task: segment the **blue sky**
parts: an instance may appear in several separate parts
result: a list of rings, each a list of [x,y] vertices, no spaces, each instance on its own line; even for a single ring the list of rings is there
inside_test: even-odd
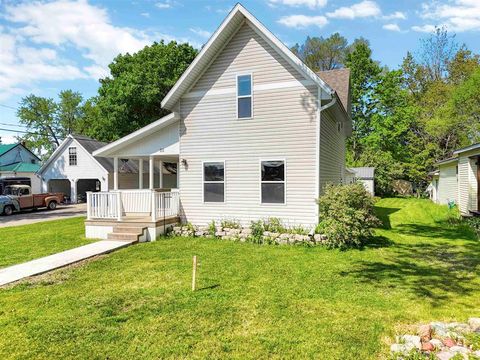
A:
[[[237,1],[219,0],[63,0],[34,1],[0,0],[0,128],[19,129],[15,113],[19,100],[30,93],[41,96],[54,97],[63,89],[72,89],[81,92],[85,98],[95,95],[98,85],[98,78],[105,75],[108,64],[118,52],[133,52],[154,41],[165,40],[187,41],[198,48],[204,43]],[[392,68],[397,67],[408,50],[415,51],[419,49],[419,39],[423,38],[437,26],[445,26],[452,32],[456,33],[457,41],[463,43],[476,52],[480,51],[480,0],[407,0],[403,1],[375,0],[246,0],[241,3],[288,46],[304,40],[306,36],[328,36],[336,31],[351,40],[361,36],[369,40],[373,49],[373,58]],[[0,130],[0,135],[5,143],[13,140],[14,132]]]

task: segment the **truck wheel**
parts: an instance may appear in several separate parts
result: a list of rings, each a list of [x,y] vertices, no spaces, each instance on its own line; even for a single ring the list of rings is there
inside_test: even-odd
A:
[[[48,205],[48,209],[51,210],[55,210],[57,206],[57,203],[55,201],[51,201]]]
[[[7,216],[9,216],[13,214],[13,208],[10,206],[5,206],[4,210],[4,214]]]

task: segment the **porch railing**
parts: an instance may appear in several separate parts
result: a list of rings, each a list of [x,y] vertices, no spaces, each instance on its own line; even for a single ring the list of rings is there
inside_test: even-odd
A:
[[[179,211],[179,194],[178,190],[165,191],[145,190],[120,190],[108,192],[87,192],[87,219],[95,219],[116,220],[120,221],[124,218],[129,216],[134,217],[150,217],[151,221],[156,221],[163,218],[178,215]]]

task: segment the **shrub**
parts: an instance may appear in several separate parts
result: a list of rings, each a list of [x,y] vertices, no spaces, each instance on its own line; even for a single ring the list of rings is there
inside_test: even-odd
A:
[[[472,230],[476,233],[477,237],[479,237],[480,239],[480,217],[468,217],[464,220]]]
[[[208,231],[209,235],[213,236],[214,237],[215,237],[216,231],[216,224],[214,220],[212,220],[209,225],[208,227]]]
[[[325,187],[324,194],[319,200],[320,214],[319,225],[316,230],[321,233],[327,235],[326,245],[331,248],[342,248],[359,247],[363,245],[366,240],[372,236],[372,227],[380,225],[380,221],[374,216],[374,200],[360,183],[345,185],[328,185]]]
[[[282,222],[279,218],[271,217],[266,220],[263,223],[264,230],[267,231],[277,233],[283,233],[287,232],[287,231],[283,225]]]
[[[241,228],[241,225],[239,221],[234,219],[230,220],[224,219],[226,220],[222,220],[221,223],[222,228],[239,229]]]
[[[251,221],[250,230],[251,228],[251,238],[253,243],[261,243],[263,238],[264,227],[264,223],[261,219],[257,221]]]

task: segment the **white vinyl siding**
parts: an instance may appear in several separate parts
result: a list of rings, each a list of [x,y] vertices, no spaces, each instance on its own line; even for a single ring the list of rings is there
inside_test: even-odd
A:
[[[469,152],[460,154],[458,162],[458,205],[461,212],[465,214],[469,213],[470,210],[477,210],[477,185],[476,170],[477,172],[476,157],[471,158],[469,157],[479,152],[478,151]]]
[[[448,164],[442,165],[439,168],[440,171],[438,187],[438,203],[443,204],[448,204],[449,201],[453,201],[458,205],[458,200],[457,191],[458,187],[457,182],[457,175],[456,171],[457,163],[453,162]]]
[[[346,147],[345,137],[343,129],[338,130],[338,124],[332,115],[328,110],[321,113],[320,128],[320,164],[319,175],[320,179],[319,184],[319,193],[322,194],[325,185],[329,183],[334,184],[338,184],[346,181],[345,176],[345,145]]]
[[[305,86],[300,83],[304,78],[295,70],[253,30],[245,23],[190,91],[218,91],[216,95],[208,95],[201,97],[184,96],[181,100],[180,157],[186,159],[188,166],[180,166],[180,188],[184,220],[197,224],[208,224],[212,219],[235,218],[247,225],[250,221],[270,217],[278,217],[290,224],[314,225],[317,221],[316,186],[316,133],[317,127],[316,86]],[[285,159],[288,166],[286,177],[286,205],[260,204],[259,163],[260,159]],[[225,192],[226,204],[204,204],[202,196],[202,161],[220,157],[226,160],[225,178],[229,180]],[[250,72],[254,74],[254,118],[238,122],[236,111],[236,74]],[[294,86],[276,88],[275,84],[284,82],[298,83]],[[256,90],[257,86],[266,86],[266,90]]]

